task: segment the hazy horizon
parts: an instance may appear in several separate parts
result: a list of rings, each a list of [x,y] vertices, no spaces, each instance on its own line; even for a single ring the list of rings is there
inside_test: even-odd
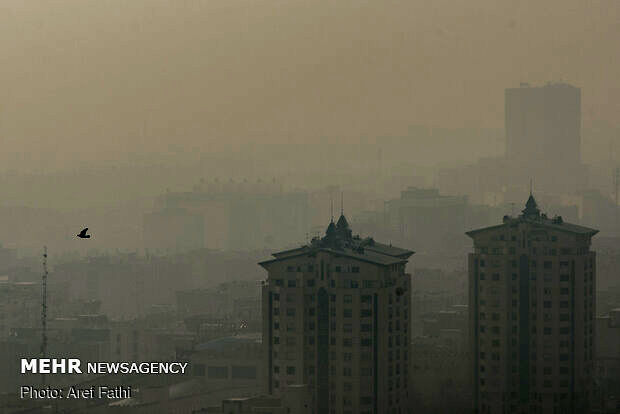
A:
[[[164,154],[174,147],[214,155],[268,144],[317,142],[355,144],[363,137],[380,141],[381,137],[406,135],[412,126],[502,130],[504,120],[504,89],[526,81],[535,84],[563,80],[582,88],[583,126],[602,120],[617,130],[620,107],[620,58],[615,48],[620,42],[619,3],[612,1],[528,1],[515,4],[485,0],[473,2],[385,1],[379,6],[369,2],[284,1],[94,1],[24,2],[10,0],[0,4],[0,89],[4,97],[0,106],[0,133],[5,167],[28,172],[45,165],[47,170],[65,169],[74,164],[120,159],[128,153]],[[434,162],[445,161],[437,151],[423,157]],[[485,143],[472,146],[471,155],[484,150]],[[447,150],[454,142],[442,143]]]

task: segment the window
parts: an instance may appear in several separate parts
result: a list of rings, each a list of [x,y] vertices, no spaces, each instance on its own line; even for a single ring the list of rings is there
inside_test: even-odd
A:
[[[492,276],[493,281],[499,281],[500,277],[499,273],[494,273]]]
[[[287,308],[287,316],[295,316],[295,308]]]
[[[226,366],[209,366],[208,369],[208,376],[209,378],[218,379],[227,379],[228,377],[228,367]]]
[[[296,287],[297,283],[296,285],[296,280],[288,280],[288,286],[289,288],[293,288]]]
[[[307,282],[307,286],[310,287],[314,287],[315,285],[315,279],[308,279]]]
[[[352,303],[352,295],[344,295],[344,303],[348,303],[346,304]]]
[[[256,366],[231,366],[231,373],[232,379],[256,379],[257,373]]]
[[[366,304],[368,304],[372,303],[372,296],[368,295],[362,295],[361,298],[361,303]]]
[[[346,324],[343,324],[343,332],[347,332],[348,333],[352,332],[352,324],[348,323],[344,323]]]
[[[295,367],[293,366],[287,366],[286,371],[287,375],[294,375],[295,373]]]
[[[352,266],[351,268],[351,272],[354,273],[358,273],[360,272],[360,268],[357,266]]]

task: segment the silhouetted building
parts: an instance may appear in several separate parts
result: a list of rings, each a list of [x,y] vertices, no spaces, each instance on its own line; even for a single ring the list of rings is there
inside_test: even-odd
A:
[[[224,250],[251,250],[290,245],[308,232],[308,195],[304,192],[284,192],[274,184],[262,184],[236,183],[232,182],[221,184],[214,182],[206,188],[197,187],[191,192],[170,192],[159,197],[155,204],[156,212],[150,216],[149,225],[155,225],[158,219],[162,226],[167,226],[170,237],[160,237],[155,245],[163,244],[173,250],[178,244],[176,235],[184,232],[190,222],[198,228],[189,232],[190,241],[203,242],[199,247]],[[145,238],[151,233],[145,223]],[[147,247],[152,241],[146,239],[145,243]],[[174,222],[169,212],[173,212]]]
[[[597,403],[601,413],[617,413],[620,408],[620,308],[609,311],[608,315],[597,317],[596,342],[596,377],[598,384],[598,399]]]
[[[563,222],[561,217],[548,218],[538,208],[531,194],[522,213],[519,217],[505,216],[502,224],[467,232],[474,242],[474,252],[469,254],[470,341],[473,358],[475,409],[481,413],[547,413],[552,412],[583,413],[588,411],[593,388],[595,309],[595,253],[590,250],[591,240],[597,230]]]
[[[581,89],[571,85],[562,83],[550,83],[541,87],[534,87],[524,83],[518,88],[509,88],[505,90],[506,158],[530,165],[533,161],[565,165],[575,165],[581,162],[580,152],[581,140]]]
[[[449,194],[468,195],[474,203],[489,204],[493,199],[501,202],[504,195],[527,191],[527,185],[532,177],[537,177],[535,184],[538,191],[546,193],[565,194],[573,194],[586,188],[588,184],[589,169],[581,162],[581,94],[579,88],[563,83],[549,83],[541,87],[534,87],[524,83],[518,88],[505,89],[505,121],[506,151],[504,157],[486,157],[471,165],[440,170],[437,177],[438,185],[442,192]]]
[[[452,245],[460,240],[465,241],[462,233],[465,228],[467,203],[467,198],[460,196],[448,196],[440,195],[438,189],[425,189],[410,187],[406,190],[401,192],[401,198],[386,202],[387,220],[389,226],[403,244],[409,246],[416,246],[417,251],[421,248],[440,249],[445,249],[447,244]]]
[[[263,288],[263,330],[267,371],[266,392],[278,396],[291,384],[308,384],[311,391],[314,413],[370,413],[407,412],[409,403],[408,392],[408,372],[410,341],[409,327],[410,313],[410,275],[404,272],[411,251],[375,242],[372,238],[353,236],[345,216],[341,215],[337,223],[331,222],[324,237],[313,239],[311,243],[296,249],[274,253],[274,259],[260,263],[270,274]]]
[[[202,215],[190,212],[180,208],[168,208],[162,210],[144,214],[143,232],[144,244],[145,249],[164,252],[169,251],[175,253],[200,249],[204,247],[204,219]]]

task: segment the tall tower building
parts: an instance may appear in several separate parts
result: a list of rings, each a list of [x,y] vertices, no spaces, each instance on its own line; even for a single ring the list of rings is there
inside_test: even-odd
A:
[[[474,392],[476,413],[587,413],[592,392],[595,311],[595,253],[590,250],[591,240],[597,230],[563,222],[561,217],[549,218],[539,210],[531,194],[522,213],[517,217],[505,216],[502,224],[467,232],[474,242],[474,252],[469,254],[470,339],[473,358]]]
[[[505,90],[505,108],[506,154],[507,158],[523,163],[529,164],[542,161],[546,163],[575,165],[580,163],[581,127],[581,90],[571,85],[562,83],[556,84],[550,83],[541,87],[533,87],[528,84],[523,84],[518,88],[510,88]]]
[[[330,222],[324,237],[315,239],[303,247],[273,254],[274,259],[260,263],[269,273],[263,288],[263,341],[267,366],[266,390],[269,394],[280,395],[291,384],[308,384],[312,394],[311,412],[319,414],[375,414],[408,412],[408,366],[410,354],[410,275],[404,272],[411,251],[376,242],[372,239],[353,236],[345,217],[341,215],[337,223]]]

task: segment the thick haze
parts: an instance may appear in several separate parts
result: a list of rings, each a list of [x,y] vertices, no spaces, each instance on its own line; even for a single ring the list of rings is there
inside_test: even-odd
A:
[[[562,79],[583,88],[583,124],[602,119],[617,126],[620,109],[620,3],[615,0],[594,1],[568,0],[510,2],[505,0],[445,1],[246,1],[234,0],[36,1],[5,0],[0,3],[0,131],[3,167],[20,171],[66,169],[81,161],[129,159],[125,154],[197,149],[206,152],[235,151],[240,145],[311,141],[358,143],[359,137],[402,135],[413,125],[502,129],[504,117],[503,89],[524,81],[536,83]],[[444,157],[440,152],[433,155],[439,163]],[[451,159],[447,142],[445,158]],[[472,157],[481,149],[471,148]]]

